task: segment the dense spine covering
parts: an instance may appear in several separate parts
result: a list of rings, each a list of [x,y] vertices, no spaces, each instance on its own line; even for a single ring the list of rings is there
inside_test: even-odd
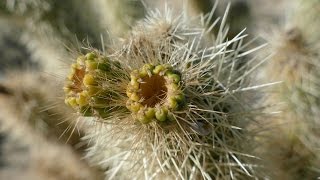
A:
[[[138,178],[170,178],[239,179],[255,176],[253,161],[254,157],[243,150],[249,147],[250,132],[247,128],[254,118],[252,104],[248,104],[250,97],[250,90],[256,90],[259,86],[251,86],[249,82],[249,76],[265,59],[255,64],[255,59],[247,57],[247,66],[239,66],[246,56],[260,47],[244,52],[242,42],[245,35],[239,34],[230,40],[225,40],[226,34],[225,24],[226,14],[222,20],[219,33],[211,43],[206,38],[210,30],[204,30],[205,23],[210,21],[210,17],[205,18],[202,24],[193,24],[183,16],[174,16],[168,8],[164,13],[157,11],[151,11],[144,21],[139,22],[133,29],[131,35],[123,41],[121,46],[116,46],[113,53],[105,56],[112,62],[119,62],[119,68],[111,68],[110,72],[116,73],[121,76],[112,76],[107,73],[103,77],[106,82],[116,79],[117,84],[111,84],[106,88],[117,94],[105,98],[104,102],[108,104],[117,104],[118,108],[110,109],[110,116],[101,116],[97,114],[90,114],[85,120],[92,124],[92,129],[86,137],[94,143],[88,152],[88,158],[106,169],[107,178],[121,177],[127,179],[133,177]],[[97,81],[99,87],[103,89],[103,81]]]
[[[315,179],[319,177],[320,172],[319,133],[319,118],[320,112],[319,75],[319,47],[320,37],[318,33],[320,29],[319,13],[320,1],[299,1],[293,12],[288,20],[288,28],[269,36],[269,40],[274,53],[267,67],[266,78],[270,78],[274,80],[282,80],[284,84],[276,87],[274,92],[270,94],[269,99],[273,103],[283,102],[280,108],[282,112],[277,116],[268,118],[275,126],[272,131],[267,132],[268,136],[267,142],[263,142],[262,147],[267,146],[263,155],[260,155],[266,159],[266,164],[269,169],[263,171],[270,172],[269,176],[275,179]]]
[[[71,112],[59,102],[54,92],[53,81],[30,73],[18,73],[24,78],[6,76],[7,81],[0,80],[1,120],[1,130],[11,128],[12,132],[24,134],[18,138],[36,151],[29,164],[40,173],[54,171],[60,172],[42,175],[49,177],[93,179],[95,175],[85,171],[78,173],[79,167],[91,169],[77,160],[77,153],[83,153],[83,149],[90,142],[87,158],[104,169],[107,179],[251,179],[315,179],[320,177],[319,126],[320,106],[319,81],[319,50],[320,41],[319,0],[300,0],[289,18],[287,27],[265,37],[271,45],[273,53],[263,75],[260,66],[265,60],[251,55],[262,46],[255,48],[240,30],[247,26],[250,34],[254,25],[267,22],[268,27],[280,19],[273,1],[233,0],[231,6],[227,6],[228,18],[223,8],[228,2],[216,3],[209,0],[190,0],[182,5],[183,0],[175,0],[168,2],[173,10],[182,10],[181,14],[166,9],[149,11],[145,18],[146,6],[154,5],[161,9],[162,1],[121,0],[117,1],[107,0],[82,1],[72,0],[66,2],[59,0],[5,0],[0,3],[0,23],[12,26],[1,33],[12,31],[14,38],[23,42],[40,69],[48,73],[66,77],[64,86],[65,101],[76,113]],[[3,54],[13,54],[15,66],[29,57],[29,53],[20,58],[10,49],[10,41],[3,40]],[[69,52],[76,48],[78,53],[67,76],[60,61],[70,59]],[[265,87],[275,83],[264,84],[265,81],[283,81],[269,92]],[[66,141],[73,148],[72,152],[59,146]],[[266,13],[263,7],[272,4],[272,11]],[[46,137],[38,143],[33,142],[36,136]],[[269,98],[263,102],[255,100],[263,96]],[[86,131],[86,141],[78,142]],[[290,9],[293,1],[288,1],[286,9]],[[194,16],[202,13],[206,15],[190,18],[190,12]],[[34,136],[29,136],[27,131],[36,131]],[[258,79],[250,77],[254,70]],[[80,48],[80,44],[86,44],[89,48]],[[12,64],[5,61],[3,67]],[[67,166],[78,168],[66,170]],[[266,90],[267,94],[262,94],[260,90]],[[37,155],[39,147],[44,148]],[[8,74],[16,73],[9,69]],[[225,13],[221,20],[218,16]],[[258,17],[261,12],[265,17]],[[65,157],[63,162],[59,157]],[[117,37],[124,38],[117,41]]]

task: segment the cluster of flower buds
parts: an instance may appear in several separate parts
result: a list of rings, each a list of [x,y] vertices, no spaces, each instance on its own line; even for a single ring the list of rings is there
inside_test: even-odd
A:
[[[97,114],[101,117],[104,117],[108,115],[108,109],[110,109],[108,102],[109,99],[112,94],[105,86],[107,85],[101,81],[106,81],[105,77],[113,76],[111,71],[110,71],[114,63],[104,56],[103,56],[96,52],[90,52],[83,56],[79,56],[76,62],[71,65],[71,72],[67,78],[66,83],[64,87],[65,95],[66,93],[65,103],[73,108],[84,116],[91,116]]]
[[[133,70],[130,75],[131,79],[127,87],[126,93],[129,98],[127,102],[127,108],[132,112],[132,116],[136,119],[142,123],[148,123],[152,121],[152,120],[163,121],[169,120],[172,115],[170,115],[173,111],[177,111],[184,107],[185,103],[185,97],[183,92],[182,85],[181,76],[179,72],[174,70],[171,66],[166,64],[160,65],[145,64],[143,67],[138,70]]]

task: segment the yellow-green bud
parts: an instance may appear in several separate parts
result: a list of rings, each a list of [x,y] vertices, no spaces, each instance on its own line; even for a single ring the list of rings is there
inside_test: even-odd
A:
[[[171,72],[170,73],[166,73],[166,75],[169,81],[170,81],[177,84],[177,83],[181,82],[179,81],[181,80],[179,75],[177,74],[175,74]]]
[[[157,66],[153,69],[153,73],[156,74],[158,74],[162,71],[166,70],[166,66],[164,65],[159,65]]]
[[[167,113],[168,113],[167,109],[161,108],[159,109],[157,109],[155,113],[155,116],[158,121],[165,121],[167,118]]]
[[[152,70],[153,72],[154,66],[151,64],[145,64],[139,72],[140,78],[142,78],[148,75],[151,76],[152,74]]]
[[[88,53],[85,55],[86,59],[93,60],[98,56],[93,52],[89,53]]]
[[[153,108],[147,108],[145,112],[145,116],[150,119],[153,119],[155,116],[155,109]]]
[[[83,79],[83,84],[87,86],[94,85],[98,84],[97,83],[96,80],[94,76],[90,74],[86,74]]]

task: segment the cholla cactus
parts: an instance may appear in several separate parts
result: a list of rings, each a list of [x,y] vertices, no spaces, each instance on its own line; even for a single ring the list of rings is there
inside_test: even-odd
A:
[[[57,88],[55,79],[33,72],[20,72],[19,77],[16,71],[12,70],[6,74],[6,79],[0,79],[0,122],[1,146],[1,155],[0,160],[1,164],[0,173],[0,179],[97,179],[101,179],[102,173],[95,167],[89,166],[88,162],[81,159],[85,147],[85,143],[80,141],[81,136],[83,136],[83,132],[75,127],[71,110],[61,102],[56,99],[62,96]]]
[[[57,59],[68,56],[68,51],[65,47],[61,46],[61,43],[65,44],[69,46],[78,42],[74,34],[80,39],[82,40],[86,38],[92,43],[99,43],[100,41],[101,26],[90,18],[96,17],[94,11],[90,8],[90,4],[86,2],[80,6],[76,1],[61,2],[57,1],[26,0],[26,1],[7,0],[6,5],[11,15],[12,22],[19,22],[19,29],[23,29],[22,34],[17,34],[31,53],[33,59],[39,62],[39,64],[45,71],[61,75],[65,75],[62,69],[62,65],[61,61],[57,61]],[[83,9],[82,6],[86,4],[87,8]],[[89,28],[93,26],[96,28]]]
[[[318,33],[320,26],[318,11],[320,5],[319,1],[301,1],[295,10],[289,21],[289,28],[284,32],[280,32],[276,39],[270,42],[275,53],[267,67],[268,69],[267,73],[269,78],[276,80],[284,80],[283,85],[278,87],[277,91],[270,96],[270,100],[276,102],[283,101],[282,109],[283,113],[272,119],[281,131],[275,136],[271,135],[271,137],[266,144],[268,147],[275,146],[274,150],[266,153],[268,155],[263,155],[269,162],[273,178],[280,179],[316,179],[320,174],[320,158],[319,149],[320,145],[318,141],[319,135],[318,131],[320,126],[319,122],[320,108],[319,104],[320,100],[319,87],[319,55],[318,50],[320,38]],[[270,38],[275,36],[271,34]]]
[[[81,2],[72,0],[67,2],[52,0],[27,0],[23,1],[15,0],[4,0],[0,5],[1,10],[6,6],[6,12],[10,22],[7,26],[15,25],[14,28],[21,29],[21,33],[16,34],[19,38],[26,46],[31,53],[33,60],[37,61],[43,70],[50,73],[61,76],[66,75],[62,68],[64,65],[61,60],[69,56],[70,49],[77,47],[80,42],[86,42],[100,49],[102,39],[106,45],[110,43],[108,37],[114,35],[125,35],[136,20],[144,16],[143,6],[140,0],[136,0],[106,1],[102,0],[86,1]]]
[[[76,153],[74,151],[69,145],[52,141],[46,138],[25,123],[21,122],[21,116],[16,114],[7,112],[2,103],[1,104],[1,124],[0,128],[1,140],[1,152],[0,163],[1,161],[0,176],[1,179],[32,179],[36,180],[47,179],[55,180],[68,179],[79,180],[102,179],[103,174],[96,168],[91,166]],[[8,127],[8,123],[14,123],[14,126]],[[1,93],[0,97],[0,101],[3,102],[3,98]]]
[[[145,16],[145,9],[144,4],[142,0],[120,0],[116,1],[110,0],[94,0],[90,2],[96,11],[98,11],[99,15],[95,21],[100,21],[103,26],[108,28],[109,33],[118,36],[126,36],[131,28],[137,21]]]
[[[89,150],[87,157],[106,169],[107,178],[121,177],[125,179],[134,178],[176,178],[233,179],[255,177],[253,157],[244,150],[249,147],[250,132],[247,126],[252,122],[254,116],[250,112],[254,110],[248,102],[250,98],[248,90],[259,88],[249,84],[249,76],[263,61],[253,66],[239,66],[241,59],[260,47],[241,54],[240,51],[244,50],[241,43],[245,35],[240,34],[230,40],[225,40],[226,32],[224,25],[226,15],[222,21],[219,33],[214,42],[208,44],[205,38],[209,30],[204,30],[204,25],[194,24],[198,19],[190,22],[183,16],[175,17],[167,8],[164,13],[157,11],[151,11],[146,19],[140,22],[133,28],[131,36],[124,40],[119,47],[115,45],[113,53],[96,55],[97,58],[107,59],[110,64],[119,62],[118,66],[111,66],[109,70],[98,76],[90,76],[90,82],[94,82],[99,92],[112,92],[114,93],[102,96],[103,104],[109,115],[105,116],[98,113],[89,113],[90,117],[83,119],[93,126],[88,132],[87,139],[93,140],[93,145]],[[77,108],[82,105],[82,92],[75,95],[77,88],[69,88],[66,97],[67,104],[74,106],[83,117],[89,115]],[[71,75],[67,80],[68,85],[71,79],[77,85],[94,85],[87,82],[86,75],[92,75],[90,71],[83,71],[79,72],[72,70]],[[94,95],[89,95],[84,102],[94,109]],[[247,58],[248,63],[254,63],[254,59]],[[70,91],[75,99],[71,101],[69,95]]]
[[[73,113],[70,108],[56,99],[62,96],[62,90],[57,89],[55,78],[46,76],[35,72],[20,72],[19,77],[16,71],[7,72],[6,79],[0,80],[0,86],[2,90],[0,93],[1,111],[1,120],[3,129],[11,129],[20,124],[21,124],[32,129],[38,134],[45,137],[50,141],[58,142],[76,147],[80,150],[79,144],[81,144],[80,139],[83,134],[83,132],[75,127],[76,122],[73,120],[77,116],[69,115]],[[16,117],[11,120],[7,120],[7,116],[12,114]]]
[[[261,179],[315,179],[320,176],[319,129],[319,65],[319,35],[318,0],[298,0],[299,4],[289,19],[289,27],[265,38],[271,43],[273,55],[264,75],[260,70],[255,76],[264,76],[268,81],[284,81],[267,94],[268,100],[262,103],[256,100],[263,95],[259,89],[274,84],[251,78],[251,74],[266,60],[249,56],[262,46],[254,48],[254,43],[246,43],[245,35],[237,32],[246,26],[252,32],[253,25],[277,21],[279,14],[274,6],[275,1],[263,1],[233,0],[233,6],[226,7],[232,11],[228,18],[222,6],[209,0],[189,0],[187,5],[184,0],[174,0],[167,3],[174,10],[183,10],[183,14],[176,14],[167,9],[151,11],[146,18],[136,24],[136,20],[145,17],[145,5],[161,8],[163,1],[121,0],[117,1],[99,0],[80,2],[76,0],[63,1],[59,0],[7,0],[0,3],[0,24],[18,30],[12,33],[15,38],[22,34],[22,40],[41,70],[60,76],[67,77],[64,85],[65,101],[76,113],[69,112],[63,105],[54,105],[47,99],[58,99],[52,91],[57,87],[36,76],[22,75],[24,80],[8,78],[0,83],[0,101],[1,127],[20,134],[21,141],[27,141],[32,152],[38,148],[45,149],[32,155],[31,167],[43,172],[58,171],[52,174],[39,174],[40,180],[48,177],[84,179],[95,179],[95,173],[91,174],[88,166],[77,160],[77,156],[59,143],[67,141],[78,150],[80,134],[75,131],[81,128],[87,133],[85,142],[92,142],[86,157],[93,163],[101,166],[106,174],[106,179],[118,178],[125,179]],[[95,47],[80,49],[68,75],[62,68],[61,60],[69,59],[68,51],[79,44],[78,40]],[[280,103],[280,113],[260,117],[265,111],[261,108]],[[79,116],[75,123],[83,125],[69,131],[74,124],[70,121]],[[32,142],[36,136],[46,136],[37,143]],[[189,13],[194,16],[203,13],[209,13],[195,18],[188,17]],[[265,13],[268,3],[272,7],[270,12]],[[37,131],[31,138],[27,132]],[[261,133],[266,140],[257,136],[256,132]],[[292,0],[285,8],[291,9]],[[262,131],[271,126],[271,131]],[[123,38],[118,42],[115,36]],[[277,112],[279,107],[272,106]],[[279,4],[285,0],[276,0]],[[221,20],[219,14],[225,14]],[[22,124],[26,130],[20,130]],[[2,50],[6,55],[9,50]],[[59,157],[64,157],[62,162]]]

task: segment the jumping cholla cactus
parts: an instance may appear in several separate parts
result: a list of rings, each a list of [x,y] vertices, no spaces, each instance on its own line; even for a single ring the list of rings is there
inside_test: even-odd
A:
[[[276,91],[270,95],[269,99],[275,103],[281,101],[285,102],[281,106],[282,113],[272,119],[276,127],[269,133],[267,142],[262,145],[267,152],[262,155],[266,160],[269,170],[265,171],[271,171],[270,176],[275,179],[315,179],[320,176],[320,172],[319,133],[320,99],[318,78],[320,77],[319,70],[319,61],[320,57],[318,51],[320,39],[318,32],[320,29],[320,22],[318,16],[318,11],[320,7],[320,1],[297,1],[298,4],[288,21],[289,27],[285,32],[277,32],[277,37],[273,34],[269,36],[274,53],[267,67],[268,78],[276,80],[283,80],[283,84],[277,87]]]
[[[0,171],[0,179],[60,179],[84,179],[102,179],[103,174],[98,168],[90,166],[87,161],[82,159],[83,154],[86,147],[84,142],[79,140],[84,133],[80,130],[75,128],[74,121],[69,120],[72,112],[64,103],[55,99],[62,96],[58,92],[63,90],[57,86],[55,79],[35,72],[19,72],[19,77],[16,71],[12,70],[6,74],[7,79],[0,79],[0,119],[1,149],[0,162],[1,166]]]
[[[10,22],[22,31],[16,35],[31,53],[32,59],[39,63],[39,64],[44,71],[61,76],[65,76],[65,72],[62,67],[65,65],[62,61],[57,61],[65,58],[69,56],[70,49],[78,48],[79,44],[86,42],[97,48],[101,49],[101,40],[103,39],[105,44],[110,43],[108,38],[114,35],[121,36],[125,36],[128,31],[136,20],[144,16],[144,6],[140,0],[121,0],[117,1],[103,0],[84,1],[80,3],[76,0],[63,1],[57,0],[4,0],[0,5],[0,11],[5,7],[6,13]]]
[[[206,179],[244,179],[256,176],[254,167],[256,159],[247,151],[254,144],[249,140],[253,137],[248,126],[254,122],[254,99],[250,90],[256,92],[259,87],[272,85],[250,86],[250,75],[265,59],[255,64],[255,59],[247,56],[262,46],[246,51],[241,44],[246,35],[239,34],[230,40],[226,40],[227,29],[225,25],[227,13],[222,19],[218,35],[214,37],[208,33],[216,24],[208,25],[212,16],[201,17],[191,20],[182,15],[175,15],[166,7],[164,12],[156,11],[150,11],[147,17],[133,28],[130,36],[106,52],[90,49],[88,53],[80,56],[74,64],[65,84],[66,103],[71,106],[82,116],[82,120],[89,124],[86,139],[90,139],[92,143],[87,155],[88,159],[106,169],[106,178],[139,179],[170,179],[174,178],[183,179],[201,178]]]
[[[70,0],[66,2],[59,0],[5,0],[0,3],[0,23],[9,34],[26,47],[28,53],[21,60],[30,59],[37,64],[36,69],[67,78],[64,83],[65,101],[76,113],[71,112],[61,104],[55,93],[57,86],[52,79],[44,79],[36,74],[21,73],[13,78],[7,74],[5,78],[0,78],[0,142],[3,134],[13,134],[26,147],[28,161],[13,164],[17,166],[29,166],[27,172],[19,172],[18,176],[31,179],[55,178],[60,179],[101,179],[99,170],[90,167],[79,155],[86,153],[86,160],[101,167],[106,179],[279,179],[316,179],[320,177],[319,128],[319,55],[319,0],[297,0],[298,4],[288,21],[289,27],[264,38],[272,45],[271,57],[266,66],[260,66],[266,61],[265,48],[263,54],[255,54],[262,46],[254,47],[242,32],[238,34],[239,28],[249,27],[249,33],[254,32],[253,25],[267,22],[272,23],[280,19],[273,1],[232,0],[233,4],[226,9],[232,11],[228,18],[222,7],[228,2],[219,5],[211,0],[173,0],[167,3],[174,10],[183,10],[182,14],[168,10],[167,5],[163,10],[146,11],[146,7],[151,6],[162,9],[163,1],[145,0],[96,0],[84,1]],[[62,60],[69,59],[69,50],[78,48],[68,76],[62,67]],[[0,157],[0,162],[16,161],[16,155],[4,146],[4,155]],[[12,175],[1,168],[0,179],[12,179]],[[8,41],[3,41],[2,45],[6,47],[0,51],[9,54]],[[269,91],[270,81],[283,82]],[[264,5],[272,5],[272,11],[265,13]],[[80,48],[78,44],[89,44],[94,47]],[[291,9],[292,1],[287,1],[285,9]],[[200,13],[209,14],[193,18],[189,17]],[[52,105],[49,99],[59,102]],[[84,133],[84,141],[78,142]],[[82,150],[89,146],[88,153]],[[277,0],[278,5],[285,0]],[[222,19],[217,16],[225,13]],[[14,61],[7,64],[18,64]]]
[[[34,131],[34,127],[26,124],[23,120],[20,113],[13,114],[6,111],[8,108],[1,103],[1,116],[0,122],[1,124],[0,128],[1,138],[1,155],[0,160],[2,167],[0,170],[0,179],[18,179],[39,180],[43,179],[58,180],[74,179],[75,180],[103,179],[103,173],[97,169],[89,165],[86,161],[82,159],[80,154],[74,152],[74,150],[70,145],[52,141],[53,137],[49,140],[43,136],[39,135],[39,132]],[[2,103],[3,98],[1,93],[0,100]],[[8,127],[8,123],[15,125]]]
[[[9,129],[13,128],[18,124],[24,124],[24,126],[32,128],[37,133],[47,138],[48,141],[59,142],[63,144],[69,144],[72,146],[77,146],[82,143],[80,141],[82,131],[74,129],[75,123],[69,120],[72,113],[71,109],[62,102],[56,100],[57,98],[62,96],[63,91],[55,88],[57,82],[54,77],[49,77],[40,73],[26,71],[26,72],[20,71],[18,76],[16,71],[11,71],[6,74],[7,79],[0,80],[0,86],[3,91],[0,92],[1,97],[0,102],[6,105],[1,108],[2,113],[1,120],[3,129]],[[2,114],[13,114],[17,117],[10,120],[6,120],[6,116]]]

